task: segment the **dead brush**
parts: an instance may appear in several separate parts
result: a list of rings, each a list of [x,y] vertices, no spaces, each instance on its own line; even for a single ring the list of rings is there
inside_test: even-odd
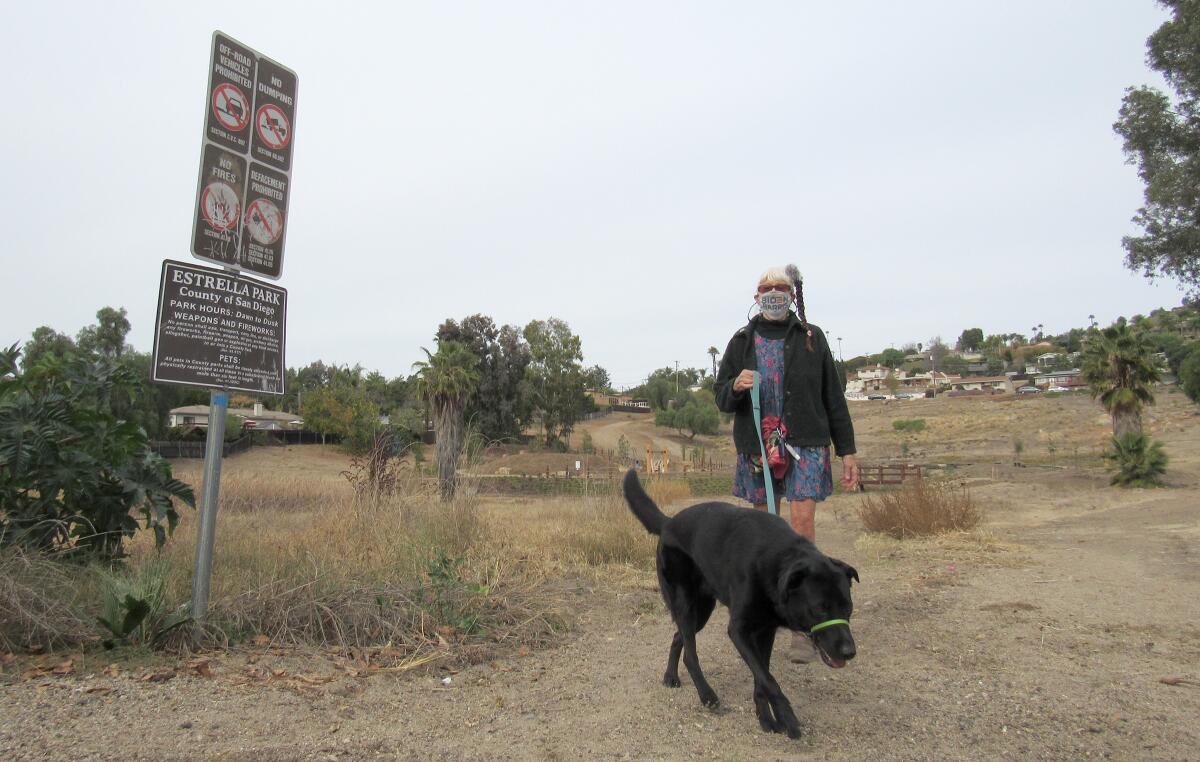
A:
[[[907,483],[897,490],[863,498],[857,514],[867,532],[877,532],[899,539],[929,536],[945,532],[964,531],[976,528],[983,519],[982,511],[974,502],[968,490],[949,481],[926,479],[917,479]]]
[[[0,550],[0,650],[9,651],[38,646],[49,648],[79,644],[96,635],[96,629],[92,620],[84,616],[80,606],[79,567],[13,548]]]

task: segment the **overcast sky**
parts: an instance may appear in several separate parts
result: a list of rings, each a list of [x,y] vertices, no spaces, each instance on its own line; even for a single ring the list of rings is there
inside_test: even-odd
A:
[[[317,359],[407,375],[441,321],[482,311],[501,324],[557,316],[582,337],[586,364],[601,364],[619,386],[637,383],[652,369],[672,365],[704,367],[746,317],[757,276],[768,266],[795,262],[805,275],[809,319],[842,340],[845,357],[980,326],[987,333],[1026,331],[1039,322],[1050,332],[1179,304],[1182,293],[1173,281],[1150,282],[1124,268],[1121,241],[1141,200],[1142,186],[1111,129],[1125,86],[1161,82],[1145,67],[1145,39],[1167,16],[1150,0],[819,3],[545,3],[4,2],[5,29],[0,53],[7,103],[0,125],[0,218],[5,228],[0,344],[24,341],[39,324],[73,334],[105,304],[128,308],[135,347],[150,350],[161,260],[188,261],[212,31],[218,29],[298,72],[299,81],[287,245],[280,284],[289,290],[287,362],[296,367]]]

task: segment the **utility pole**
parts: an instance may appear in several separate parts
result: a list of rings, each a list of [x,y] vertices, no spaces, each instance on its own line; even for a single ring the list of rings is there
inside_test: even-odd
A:
[[[842,337],[836,337],[839,344],[839,362],[844,363],[844,359],[842,355],[842,341],[843,341]]]
[[[675,369],[676,390],[676,395],[678,398],[679,390],[679,361],[675,359]]]

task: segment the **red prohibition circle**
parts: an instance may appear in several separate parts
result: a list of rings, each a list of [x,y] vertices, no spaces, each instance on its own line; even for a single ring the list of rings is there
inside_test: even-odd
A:
[[[250,110],[247,99],[243,92],[233,84],[227,83],[222,83],[213,90],[212,105],[214,116],[221,125],[235,132],[240,132],[248,125],[250,117]],[[220,103],[224,96],[224,105]]]
[[[232,230],[237,224],[240,211],[235,192],[226,183],[214,182],[205,187],[201,195],[200,206],[201,212],[206,221],[217,230],[226,231]],[[210,198],[214,193],[224,195],[222,189],[233,196],[233,208],[228,214],[228,222],[222,222],[214,218],[214,215],[210,214],[209,207]]]
[[[283,149],[288,143],[290,139],[290,122],[280,107],[272,103],[268,103],[259,108],[255,116],[255,127],[259,137],[268,147],[277,150]],[[264,131],[264,121],[267,127]]]
[[[260,198],[252,202],[246,211],[245,220],[246,226],[250,227],[256,218],[266,234],[265,238],[255,234],[254,230],[250,231],[253,238],[262,245],[271,245],[278,241],[283,230],[282,213],[273,203],[266,199]],[[278,224],[272,229],[271,220],[272,212]]]

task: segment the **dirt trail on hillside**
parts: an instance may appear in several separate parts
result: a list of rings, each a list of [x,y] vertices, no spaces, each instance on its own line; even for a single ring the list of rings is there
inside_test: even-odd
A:
[[[678,690],[660,685],[672,629],[650,573],[627,586],[575,583],[578,626],[556,647],[451,671],[349,677],[326,658],[258,650],[214,658],[211,677],[181,676],[162,683],[103,674],[104,661],[91,662],[87,675],[0,685],[0,759],[278,760],[685,759],[941,760],[946,759],[1196,759],[1200,736],[1200,523],[1196,509],[1200,470],[1200,429],[1190,421],[1161,432],[1172,459],[1168,490],[1115,490],[1098,469],[964,466],[956,475],[987,508],[992,542],[862,542],[853,495],[838,494],[819,509],[818,536],[823,550],[858,567],[853,625],[860,655],[844,670],[774,661],[774,671],[795,706],[805,734],[798,742],[761,732],[754,717],[750,674],[726,637],[723,608],[698,638],[700,659],[724,706],[717,713],[703,709],[688,678]]]

